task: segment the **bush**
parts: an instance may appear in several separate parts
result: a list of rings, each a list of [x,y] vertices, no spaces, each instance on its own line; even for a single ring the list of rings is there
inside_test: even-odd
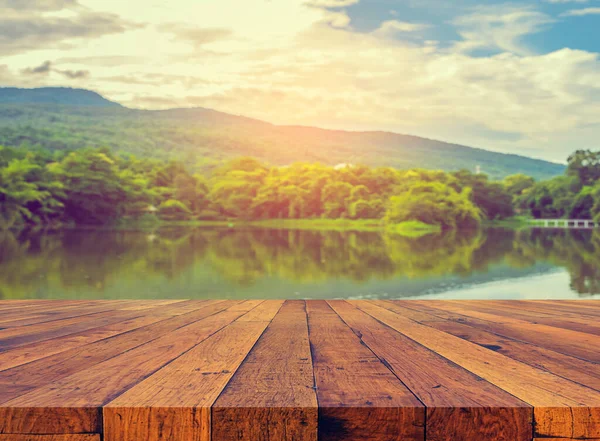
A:
[[[174,199],[170,199],[162,203],[161,203],[158,209],[159,218],[165,220],[173,221],[176,220],[187,220],[191,218],[192,214],[191,210],[182,202]]]

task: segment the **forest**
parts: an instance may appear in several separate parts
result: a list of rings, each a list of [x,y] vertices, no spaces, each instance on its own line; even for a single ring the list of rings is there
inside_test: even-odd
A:
[[[523,174],[509,176],[499,181],[490,180],[485,174],[475,174],[466,170],[451,172],[420,169],[399,170],[395,168],[345,164],[329,166],[312,163],[295,163],[288,166],[272,166],[250,157],[240,157],[197,170],[178,160],[165,161],[112,153],[109,148],[83,149],[72,151],[0,147],[0,228],[7,229],[27,226],[104,225],[124,222],[252,221],[270,219],[329,219],[374,220],[383,225],[395,225],[410,222],[439,228],[443,230],[475,228],[485,222],[512,218],[516,215],[538,218],[558,218],[563,217],[600,220],[600,152],[581,150],[570,155],[565,175],[539,182]]]

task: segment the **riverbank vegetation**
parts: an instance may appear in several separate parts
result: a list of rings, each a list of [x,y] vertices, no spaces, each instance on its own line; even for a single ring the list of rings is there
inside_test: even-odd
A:
[[[366,225],[384,225],[391,228],[448,229],[477,228],[482,222],[509,219],[518,213],[535,217],[563,217],[592,218],[600,214],[600,153],[578,151],[570,157],[566,175],[538,183],[524,175],[509,176],[502,181],[490,181],[486,175],[466,171],[448,172],[419,169],[397,170],[392,168],[342,164],[336,167],[301,163],[284,166],[270,166],[248,157],[242,157],[198,171],[184,163],[115,155],[108,149],[91,149],[66,152],[2,147],[0,151],[0,228],[5,229],[30,225],[108,225],[120,222],[133,223],[211,221],[239,222],[318,221],[361,222]]]

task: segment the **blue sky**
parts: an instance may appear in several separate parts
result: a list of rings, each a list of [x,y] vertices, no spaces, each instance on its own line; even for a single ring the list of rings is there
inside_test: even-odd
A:
[[[596,0],[580,1],[515,1],[511,2],[497,1],[480,2],[473,0],[454,0],[450,2],[439,0],[410,0],[406,1],[388,0],[363,0],[346,8],[354,28],[361,32],[370,32],[377,28],[385,20],[398,20],[428,24],[432,26],[424,31],[414,40],[436,40],[447,46],[462,40],[456,21],[462,17],[470,14],[479,8],[489,8],[495,5],[503,7],[511,5],[517,8],[527,8],[547,16],[549,23],[541,24],[530,33],[520,39],[523,45],[535,53],[549,53],[566,47],[600,53],[600,2]],[[473,55],[485,56],[501,52],[497,47],[486,51],[474,52]],[[587,9],[587,15],[568,15],[574,11],[583,11]]]
[[[92,89],[128,106],[147,109],[200,106],[257,118],[279,124],[299,124],[349,130],[387,130],[563,162],[574,149],[600,147],[600,0],[477,1],[469,0],[176,0],[169,2],[157,0],[0,0],[0,85],[27,87],[59,85]]]

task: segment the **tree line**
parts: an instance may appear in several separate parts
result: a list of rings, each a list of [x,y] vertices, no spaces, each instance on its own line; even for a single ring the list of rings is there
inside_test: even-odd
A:
[[[180,161],[162,161],[115,154],[108,149],[86,149],[67,152],[0,147],[0,227],[4,229],[29,225],[58,225],[109,224],[125,220],[148,221],[299,219],[321,218],[340,219],[371,219],[392,224],[416,221],[446,229],[475,227],[484,221],[510,218],[517,213],[539,218],[564,216],[591,219],[600,215],[600,152],[579,151],[570,156],[566,175],[538,183],[526,175],[512,175],[501,181],[492,181],[485,175],[466,171],[446,172],[421,169],[399,170],[393,168],[343,164],[333,167],[308,163],[297,163],[287,166],[270,166],[250,157],[241,157],[197,171]]]

